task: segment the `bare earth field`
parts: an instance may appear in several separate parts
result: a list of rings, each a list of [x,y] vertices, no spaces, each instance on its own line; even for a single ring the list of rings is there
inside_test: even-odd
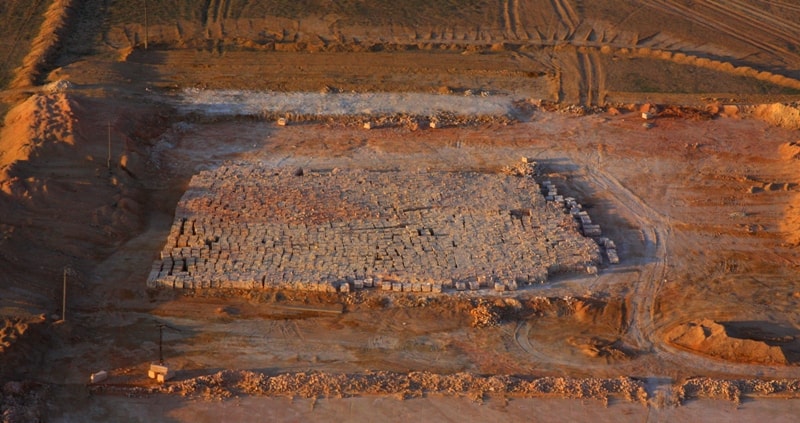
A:
[[[541,0],[408,2],[189,0],[148,4],[147,19],[137,2],[63,1],[0,4],[2,112],[0,155],[0,421],[114,421],[499,420],[686,421],[691,420],[792,421],[800,406],[800,287],[795,280],[800,262],[800,108],[800,8],[789,1],[615,1]],[[563,197],[572,197],[615,245],[621,262],[614,265],[598,237],[584,237],[569,210],[544,200],[543,181],[551,181]],[[146,376],[160,353],[177,375],[161,385]],[[393,289],[361,287],[371,278],[395,283]],[[90,373],[107,370],[108,380],[88,385]]]

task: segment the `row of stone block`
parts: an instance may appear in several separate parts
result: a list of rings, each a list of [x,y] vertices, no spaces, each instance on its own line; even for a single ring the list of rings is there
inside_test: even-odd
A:
[[[545,283],[547,279],[547,272],[542,270],[533,275],[515,277],[496,275],[481,275],[458,279],[421,280],[417,277],[399,278],[395,275],[390,278],[380,277],[344,277],[317,275],[316,282],[304,282],[291,272],[281,275],[250,272],[209,273],[201,275],[194,275],[187,271],[167,273],[154,266],[151,271],[147,281],[148,288],[160,287],[201,289],[212,288],[255,289],[274,287],[305,290],[346,292],[368,288],[379,288],[385,291],[406,292],[439,292],[443,289],[453,289],[457,291],[486,289],[505,290],[516,290],[519,284],[528,285]]]
[[[256,194],[261,191],[257,185],[258,175],[273,174],[269,172],[231,168],[228,176],[207,172],[204,178],[193,178],[190,189],[181,201],[159,265],[149,280],[175,284],[173,277],[179,277],[181,286],[186,278],[209,279],[207,274],[245,272],[271,275],[260,280],[263,286],[295,280],[281,272],[292,272],[304,280],[325,280],[330,273],[334,279],[359,268],[378,273],[404,270],[415,276],[441,278],[453,275],[457,281],[476,270],[494,270],[499,276],[515,273],[510,268],[526,273],[535,273],[536,268],[571,271],[593,261],[599,254],[576,231],[573,220],[541,207],[545,202],[535,181],[523,178],[502,182],[509,187],[533,190],[518,197],[530,199],[520,208],[486,207],[463,213],[463,204],[451,209],[426,206],[418,208],[395,204],[395,200],[383,201],[391,207],[368,206],[380,212],[372,220],[358,219],[340,221],[292,223],[273,218],[267,213],[259,220],[225,220],[221,216],[232,216],[231,211],[247,206],[247,213],[259,214],[259,203],[250,204],[246,192]],[[338,177],[340,181],[363,178],[377,191],[386,192],[379,184],[397,179],[394,174],[376,176],[362,171]],[[439,186],[446,176],[438,175],[440,182],[426,183],[423,176],[415,175],[416,180],[424,185]],[[226,282],[247,284],[234,277],[227,277]],[[232,175],[238,175],[232,181],[246,185],[238,187],[228,179]],[[395,182],[391,189],[401,191],[402,185]],[[377,196],[357,200],[372,203]],[[216,195],[221,188],[231,191]],[[325,177],[315,176],[317,184]],[[230,205],[228,201],[248,203]]]
[[[575,199],[571,197],[564,197],[557,195],[557,189],[551,181],[544,181],[542,185],[546,191],[546,199],[549,201],[561,201],[563,206],[579,223],[584,236],[595,238],[600,246],[604,248],[607,257],[610,264],[619,264],[619,257],[617,253],[616,247],[610,239],[603,237],[600,225],[594,224],[589,215]],[[587,268],[587,272],[593,274],[597,272],[596,266],[590,265]]]
[[[598,240],[599,244],[604,248],[607,258],[610,264],[618,264],[620,260],[618,255],[616,246],[613,240],[608,238],[604,237]]]

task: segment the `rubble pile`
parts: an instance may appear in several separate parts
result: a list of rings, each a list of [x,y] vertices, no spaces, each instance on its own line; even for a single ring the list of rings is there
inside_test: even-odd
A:
[[[606,402],[612,397],[646,405],[647,395],[643,382],[627,377],[610,378],[526,377],[505,375],[483,376],[470,373],[438,374],[427,372],[398,373],[383,371],[372,371],[354,374],[339,374],[320,372],[285,373],[271,376],[260,372],[225,370],[214,374],[166,384],[145,391],[137,387],[133,388],[109,385],[95,385],[90,388],[96,393],[124,393],[133,389],[137,395],[149,393],[176,394],[193,398],[222,399],[243,395],[286,396],[306,398],[339,398],[363,395],[394,395],[404,399],[423,397],[430,394],[468,397],[480,400],[489,394],[523,398],[538,397],[551,397],[585,399],[594,399]]]

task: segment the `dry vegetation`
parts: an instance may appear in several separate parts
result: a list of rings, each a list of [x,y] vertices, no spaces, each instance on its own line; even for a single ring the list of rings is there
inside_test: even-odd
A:
[[[0,111],[5,119],[0,129],[0,410],[4,421],[33,421],[41,418],[92,419],[105,394],[164,395],[176,409],[186,405],[178,395],[211,399],[251,396],[440,398],[450,396],[475,400],[561,396],[639,402],[650,416],[669,418],[665,407],[697,399],[796,398],[800,373],[797,270],[800,265],[799,171],[800,8],[789,1],[725,0],[581,1],[577,0],[429,1],[273,1],[235,0],[148,2],[146,32],[143,1],[23,1],[0,2]],[[562,193],[576,198],[615,243],[622,261],[618,266],[601,265],[598,275],[560,276],[541,286],[488,295],[363,292],[336,293],[283,290],[189,290],[180,293],[144,289],[149,270],[168,236],[176,206],[193,176],[231,161],[256,163],[266,169],[346,169],[350,171],[502,172],[522,157],[533,159]],[[179,373],[175,381],[157,387],[145,377],[147,367],[158,355],[156,324],[166,324],[164,354]],[[100,368],[109,370],[109,384],[92,388],[95,398],[70,390]],[[406,112],[417,93],[434,97],[451,108]],[[346,222],[350,214],[335,196],[321,192],[331,216]],[[273,96],[272,109],[231,113],[232,105],[257,104],[257,95]],[[68,275],[67,322],[60,322],[63,275]],[[292,94],[303,92],[311,103],[293,110]],[[273,123],[289,117],[288,127]]]

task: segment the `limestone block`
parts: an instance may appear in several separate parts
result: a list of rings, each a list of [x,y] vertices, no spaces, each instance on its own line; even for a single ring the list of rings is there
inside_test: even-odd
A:
[[[174,371],[169,370],[171,371],[169,371],[165,373],[157,373],[156,378],[157,382],[162,383],[173,378],[174,378],[175,374]]]
[[[100,371],[90,375],[90,383],[93,383],[92,384],[101,382],[107,379],[109,374],[105,371]]]

